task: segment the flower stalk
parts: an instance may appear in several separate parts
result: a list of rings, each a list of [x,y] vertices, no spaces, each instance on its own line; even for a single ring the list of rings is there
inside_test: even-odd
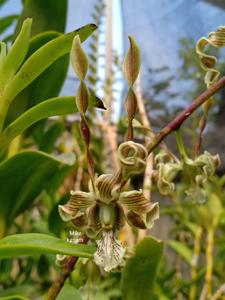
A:
[[[203,231],[201,226],[198,226],[196,229],[194,241],[194,250],[192,262],[191,273],[191,282],[192,282],[189,295],[189,300],[194,300],[196,299],[197,291],[197,285],[196,281],[197,277],[197,270],[199,259],[200,254],[201,250],[201,240]]]
[[[148,154],[150,154],[171,132],[175,131],[180,128],[184,121],[188,118],[205,102],[212,96],[221,89],[225,87],[225,76],[213,84],[192,102],[190,106],[189,106],[176,117],[157,134],[155,136],[151,142],[147,145]]]
[[[76,264],[78,260],[78,257],[68,257],[66,262],[63,267],[63,269],[59,277],[53,282],[44,299],[45,300],[55,300],[60,292],[65,283],[65,282],[73,271]],[[87,244],[87,243],[89,239],[86,235],[84,235],[81,240],[80,243],[83,244]]]

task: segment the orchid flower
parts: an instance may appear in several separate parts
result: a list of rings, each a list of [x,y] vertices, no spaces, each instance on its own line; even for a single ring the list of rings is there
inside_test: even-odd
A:
[[[159,208],[158,203],[152,203],[144,197],[142,190],[122,191],[124,185],[132,174],[136,174],[143,171],[147,155],[147,151],[143,146],[132,141],[121,144],[118,150],[121,166],[121,170],[117,175],[107,174],[100,175],[95,181],[95,188],[89,192],[77,191],[72,191],[70,200],[64,205],[59,205],[59,214],[64,221],[71,221],[74,226],[83,230],[89,235],[101,237],[97,241],[97,250],[94,255],[94,259],[97,265],[102,266],[106,271],[110,271],[120,265],[124,256],[125,250],[121,243],[117,238],[119,230],[124,226],[126,219],[129,225],[143,229],[152,227],[159,214]]]

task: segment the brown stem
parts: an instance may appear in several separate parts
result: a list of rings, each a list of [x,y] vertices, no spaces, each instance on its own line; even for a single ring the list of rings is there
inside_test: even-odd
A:
[[[68,257],[68,259],[65,265],[64,266],[62,271],[59,277],[53,282],[44,299],[47,300],[53,300],[57,297],[65,283],[66,280],[70,275],[74,269],[74,267],[78,259],[78,257]],[[89,239],[86,235],[82,237],[81,245],[82,244],[87,244],[87,243]]]
[[[203,114],[199,122],[199,128],[200,130],[198,138],[196,142],[195,149],[195,156],[197,157],[200,153],[202,143],[203,139],[204,131],[207,124],[208,116],[209,111],[212,105],[212,98],[210,98],[204,103],[203,108]]]
[[[180,127],[187,118],[199,107],[213,95],[225,86],[225,76],[213,84],[210,88],[205,91],[191,103],[192,104],[188,107],[166,126],[155,136],[152,142],[151,142],[147,145],[147,149],[149,154],[172,132],[180,128]]]

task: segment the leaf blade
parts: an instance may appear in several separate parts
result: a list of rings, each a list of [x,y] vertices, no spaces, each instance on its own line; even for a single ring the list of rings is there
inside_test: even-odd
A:
[[[126,265],[122,273],[121,286],[123,300],[136,300],[151,299],[155,276],[156,276],[157,267],[161,257],[163,249],[163,245],[161,241],[157,241],[157,240],[151,237],[146,237],[137,245],[135,251],[135,255],[128,260]]]
[[[21,115],[16,120],[9,124],[2,134],[0,136],[0,142],[1,148],[8,144],[11,140],[21,133],[26,129],[38,121],[52,116],[56,116],[70,114],[78,112],[75,101],[75,97],[69,96],[64,97],[58,97],[46,100],[31,108]],[[93,107],[95,106],[101,108],[105,108],[101,100],[95,96],[92,95],[90,99],[90,106]]]
[[[25,233],[21,234],[11,235],[6,237],[0,240],[0,259],[16,257],[25,255],[46,254],[62,254],[72,256],[92,258],[95,250],[94,246],[78,244],[73,244],[62,240],[53,236],[45,234],[33,233]]]
[[[177,253],[191,266],[192,266],[192,257],[193,257],[191,249],[187,247],[187,246],[180,242],[175,240],[170,240],[168,243],[171,248]]]
[[[12,99],[27,86],[45,70],[53,63],[59,58],[66,54],[70,51],[72,43],[74,36],[78,34],[80,37],[81,41],[83,41],[96,29],[96,25],[92,24],[89,24],[74,31],[64,35],[62,35],[50,41],[40,48],[29,57],[11,81],[5,90],[5,94],[4,96],[8,99]]]

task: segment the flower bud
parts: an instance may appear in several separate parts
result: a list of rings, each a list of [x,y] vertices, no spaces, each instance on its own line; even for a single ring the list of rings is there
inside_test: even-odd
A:
[[[77,34],[74,38],[71,51],[71,61],[75,72],[79,78],[80,80],[84,80],[85,77],[87,73],[88,67],[88,60],[87,56],[83,50],[81,46],[81,42],[79,37]]]
[[[129,36],[130,46],[130,47],[125,57],[123,64],[123,71],[124,75],[128,82],[131,88],[133,85],[139,73],[140,67],[140,52],[139,48],[137,44],[132,36]]]

